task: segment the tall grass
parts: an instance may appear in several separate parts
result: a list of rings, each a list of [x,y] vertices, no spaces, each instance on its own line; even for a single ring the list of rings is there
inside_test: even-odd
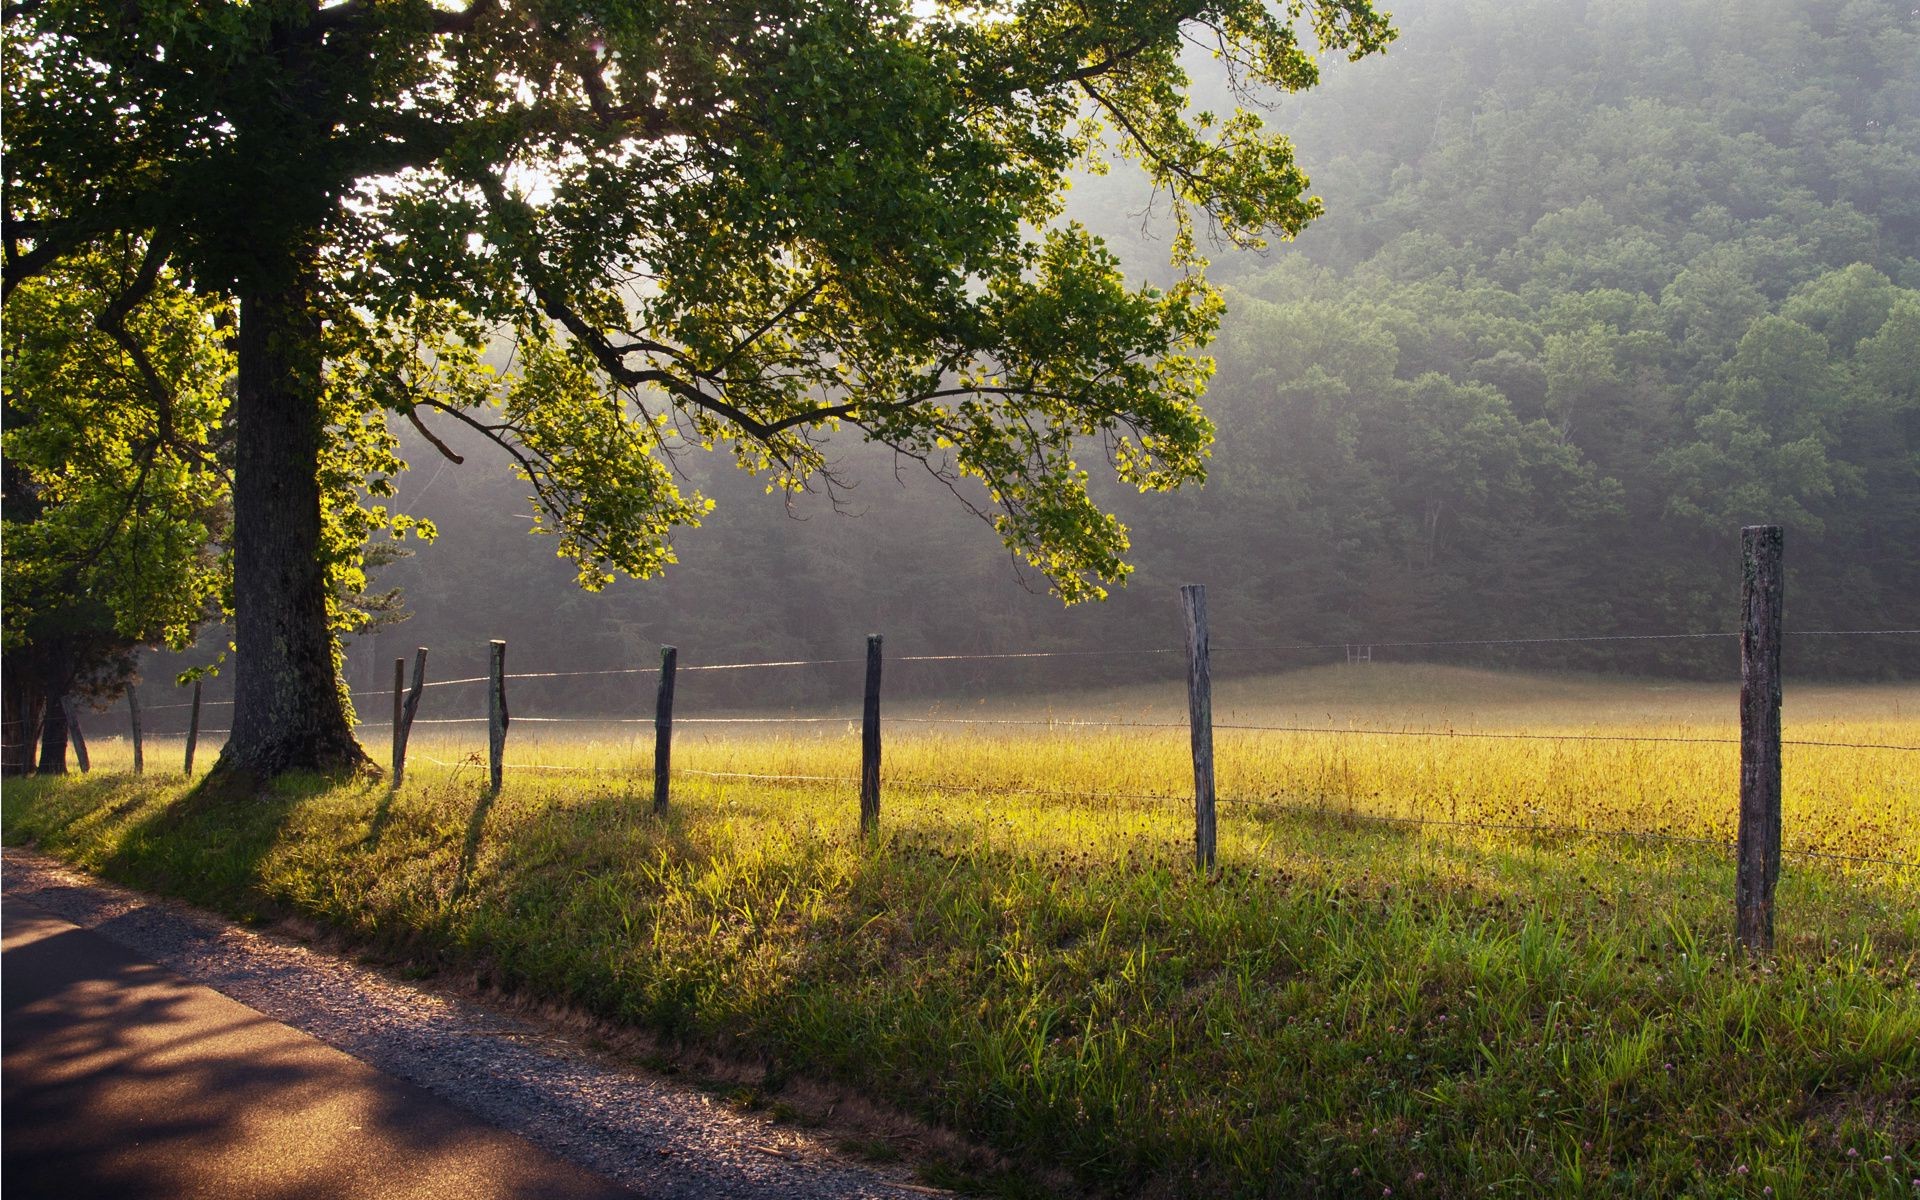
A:
[[[1730,836],[1737,748],[1701,742],[1541,741],[1363,734],[1221,732],[1220,872],[1193,873],[1185,735],[1177,729],[890,725],[881,837],[857,838],[857,729],[693,726],[677,741],[673,812],[653,820],[644,726],[515,726],[507,790],[494,801],[461,739],[419,731],[407,787],[292,785],[263,803],[215,805],[185,797],[181,780],[107,775],[6,789],[5,834],[124,880],[247,914],[300,913],[421,965],[468,971],[761,1065],[771,1094],[796,1075],[849,1087],[970,1134],[1015,1165],[1010,1176],[1128,1196],[1491,1195],[1907,1196],[1920,1187],[1920,870],[1881,863],[1795,857],[1781,878],[1779,956],[1756,966],[1728,956],[1732,866],[1715,841]],[[1726,737],[1721,694],[1637,684],[1356,671],[1375,695],[1330,697],[1341,676],[1287,676],[1222,690],[1221,723]],[[1786,837],[1789,848],[1899,861],[1920,858],[1920,754],[1797,746],[1787,757]],[[1920,743],[1920,688],[1802,692],[1788,712],[1789,738],[1895,744]],[[988,714],[1004,719],[1166,719],[1166,699],[1114,693]]]

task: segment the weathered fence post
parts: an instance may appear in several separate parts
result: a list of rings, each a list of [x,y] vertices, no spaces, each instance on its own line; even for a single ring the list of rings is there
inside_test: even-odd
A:
[[[202,694],[202,681],[195,679],[193,686],[189,725],[185,747],[184,764],[184,774],[190,778],[192,774],[200,721]]]
[[[66,715],[69,737],[79,771],[84,774],[90,772],[90,758],[84,734],[80,723],[77,709],[69,704],[66,709]]]
[[[862,835],[872,835],[878,832],[880,816],[880,779],[881,757],[880,696],[882,672],[882,636],[875,634],[868,637],[867,644],[862,733],[862,760],[860,780],[860,826]]]
[[[668,810],[671,764],[672,714],[677,656],[677,647],[662,645],[660,649],[660,664],[656,697],[653,810],[657,814],[663,814]]]
[[[1753,526],[1742,530],[1744,568],[1741,637],[1741,757],[1736,892],[1736,942],[1749,952],[1771,952],[1774,942],[1774,894],[1780,867],[1782,824],[1781,710],[1782,702],[1781,655],[1784,587],[1783,532],[1780,526]]]
[[[400,744],[402,717],[404,705],[405,667],[405,658],[396,658],[394,663],[391,725],[392,757],[391,786],[397,787],[401,770],[400,762],[401,756]]]
[[[394,736],[391,786],[397,790],[404,781],[405,758],[411,726],[416,716],[423,692],[425,670],[428,653],[427,647],[417,647],[412,686],[403,703],[399,694],[403,660],[396,659]]]
[[[1209,650],[1206,608],[1206,590],[1204,585],[1184,585],[1181,590],[1187,646],[1191,743],[1195,785],[1195,866],[1201,870],[1212,869],[1216,858],[1216,823]]]
[[[492,640],[490,644],[490,679],[488,687],[489,711],[489,743],[490,781],[492,793],[497,796],[502,787],[504,747],[509,720],[505,691],[504,663],[506,644],[503,640]]]
[[[142,732],[137,687],[130,685],[127,691],[131,728],[133,759],[133,773],[137,776],[143,774],[144,769]]]

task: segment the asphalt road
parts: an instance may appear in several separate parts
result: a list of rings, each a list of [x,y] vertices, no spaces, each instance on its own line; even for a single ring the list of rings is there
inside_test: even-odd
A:
[[[414,1086],[383,1074],[358,1060],[17,898],[0,907],[0,1086],[0,1185],[7,1199],[226,1200],[473,1198],[629,1199],[639,1194],[597,1177]]]

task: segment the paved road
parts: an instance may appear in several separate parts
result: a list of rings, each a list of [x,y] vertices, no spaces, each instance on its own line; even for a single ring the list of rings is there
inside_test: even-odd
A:
[[[0,1185],[8,1200],[68,1200],[208,1197],[223,1200],[515,1198],[598,1200],[637,1195],[483,1122],[420,1087],[401,1082],[219,993],[189,982],[105,939],[14,897],[0,909],[0,995],[0,1125],[5,1126]]]

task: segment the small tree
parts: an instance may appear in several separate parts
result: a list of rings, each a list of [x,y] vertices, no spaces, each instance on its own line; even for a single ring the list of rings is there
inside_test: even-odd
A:
[[[742,465],[791,490],[823,472],[822,438],[838,426],[893,447],[953,485],[977,481],[965,499],[1070,602],[1125,576],[1125,529],[1089,499],[1081,457],[1103,453],[1121,480],[1148,491],[1200,479],[1212,429],[1198,407],[1220,303],[1204,281],[1194,235],[1201,222],[1238,245],[1296,231],[1318,211],[1288,143],[1251,114],[1188,111],[1180,55],[1197,39],[1217,49],[1237,90],[1306,88],[1318,78],[1308,39],[1359,58],[1393,36],[1367,0],[1181,0],[914,2],[907,0],[472,0],[457,9],[423,0],[261,0],[191,5],[32,0],[7,7],[6,289],[112,233],[142,237],[151,262],[178,262],[200,292],[238,300],[233,509],[236,717],[220,768],[254,774],[365,763],[335,690],[337,650],[328,619],[327,455],[346,429],[370,433],[381,412],[468,424],[510,454],[531,485],[538,514],[591,588],[618,571],[645,576],[671,560],[672,531],[698,522],[707,501],[679,489],[669,459],[685,447],[727,447]],[[1168,290],[1128,287],[1101,242],[1058,217],[1069,171],[1103,163],[1111,150],[1140,162],[1171,202],[1182,282]],[[495,381],[475,351],[502,331],[516,340],[514,370]]]
[[[215,327],[221,304],[186,291],[165,271],[155,271],[138,306],[115,306],[146,259],[139,246],[124,243],[74,255],[23,284],[7,306],[4,330],[4,624],[4,747],[0,771],[64,770],[67,696],[77,693],[103,699],[116,695],[133,676],[133,650],[144,644],[188,645],[201,621],[215,612],[220,573],[215,541],[226,526],[226,483],[216,448],[232,362]]]

